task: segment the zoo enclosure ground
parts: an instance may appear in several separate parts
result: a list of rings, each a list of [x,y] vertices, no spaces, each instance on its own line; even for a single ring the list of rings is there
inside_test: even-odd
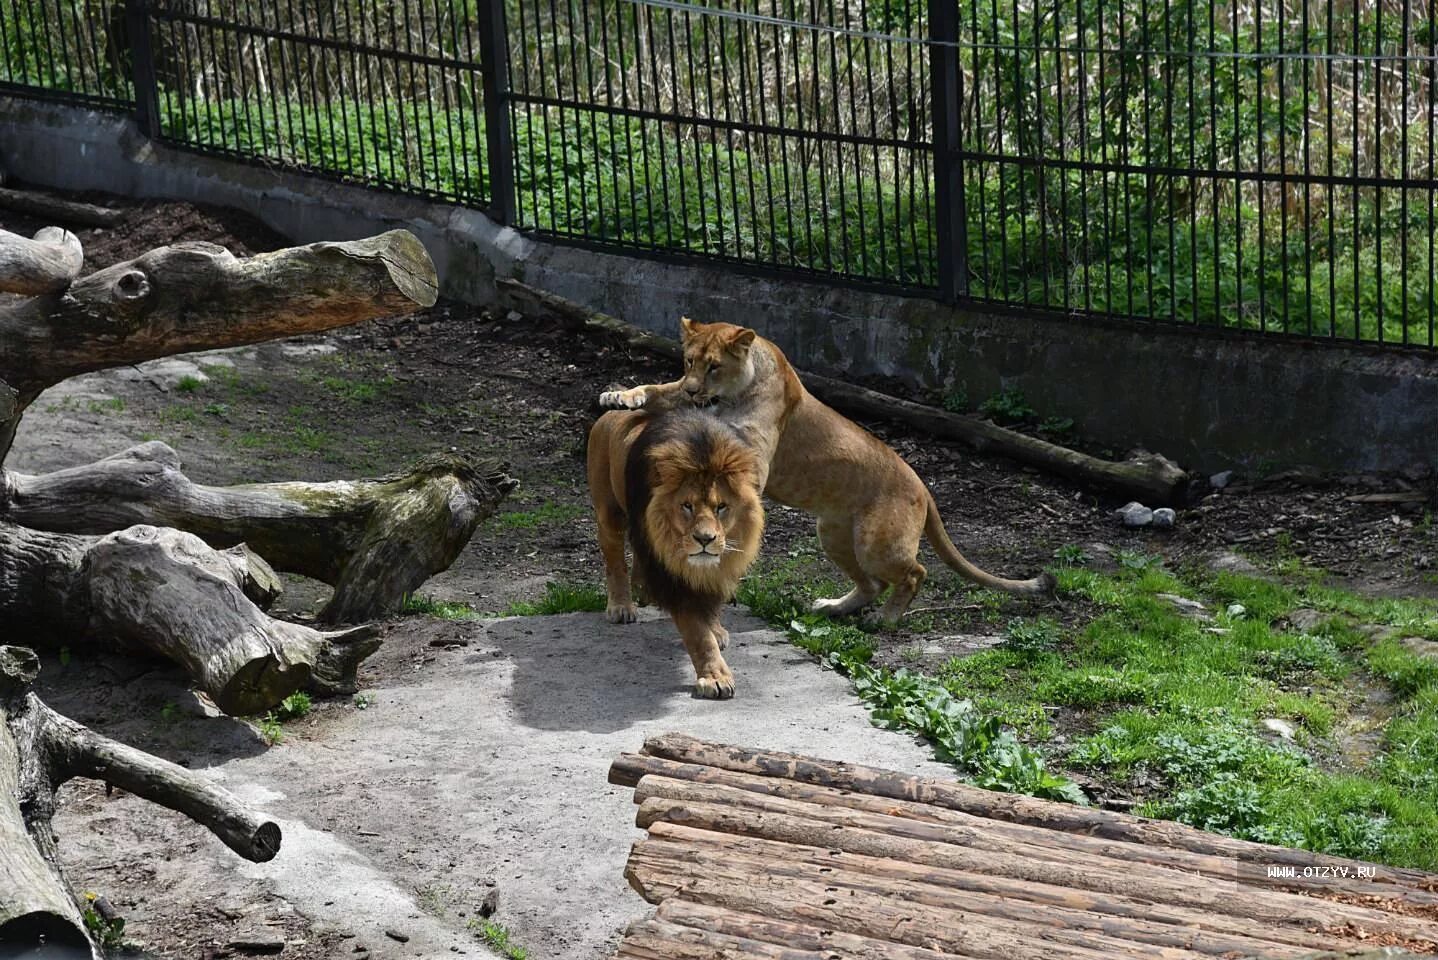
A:
[[[972,590],[925,553],[933,575],[906,623],[893,632],[805,623],[836,632],[814,646],[861,651],[871,665],[926,676],[872,688],[870,701],[911,728],[945,720],[910,714],[937,686],[1001,719],[1103,803],[1187,818],[1211,827],[1411,862],[1436,830],[1419,807],[1433,792],[1436,697],[1422,637],[1434,636],[1432,609],[1423,603],[1367,602],[1319,583],[1336,582],[1372,595],[1432,594],[1430,515],[1348,501],[1356,491],[1427,487],[1429,476],[1316,478],[1302,472],[1243,479],[1181,514],[1177,529],[1166,533],[1122,531],[1108,515],[1115,503],[1026,468],[879,424],[867,424],[906,457],[930,485],[957,543],[980,565],[1015,576],[1056,565],[1066,588],[1056,605],[1021,604]],[[204,357],[191,368],[133,371],[130,380],[81,381],[40,401],[22,427],[23,455],[11,466],[36,472],[106,455],[138,440],[159,438],[179,449],[193,478],[208,484],[385,473],[440,445],[499,457],[525,485],[486,523],[452,569],[425,586],[435,612],[460,617],[552,596],[551,584],[598,584],[599,570],[582,470],[583,438],[601,387],[671,377],[667,364],[619,352],[544,321],[443,303],[424,314],[254,350]],[[254,252],[283,242],[242,216],[180,205],[150,204],[112,231],[79,230],[91,270],[166,242],[199,238]],[[771,510],[763,560],[745,597],[782,623],[804,597],[835,587],[806,517],[778,506]],[[320,585],[293,581],[284,603],[302,616],[322,597]],[[1161,593],[1199,598],[1213,620],[1188,619]],[[1292,585],[1276,589],[1244,573],[1213,572],[1247,563]],[[1283,821],[1273,813],[1305,790],[1323,797]],[[400,658],[378,662],[367,682],[410,665]],[[1270,718],[1291,726],[1292,741],[1260,724]],[[1398,634],[1373,642],[1373,623],[1398,627]],[[41,225],[7,216],[6,228],[25,232]],[[1183,690],[1212,687],[1208,702]]]

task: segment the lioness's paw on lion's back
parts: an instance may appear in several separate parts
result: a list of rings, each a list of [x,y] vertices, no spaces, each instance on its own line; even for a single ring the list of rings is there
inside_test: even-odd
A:
[[[641,389],[629,389],[627,390],[613,390],[602,392],[599,398],[599,406],[604,409],[638,409],[644,406],[647,398],[646,392]]]

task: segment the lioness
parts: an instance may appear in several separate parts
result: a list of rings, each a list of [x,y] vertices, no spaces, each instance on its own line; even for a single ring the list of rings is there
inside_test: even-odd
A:
[[[999,578],[974,566],[957,549],[948,536],[930,492],[908,464],[880,440],[809,394],[780,349],[750,329],[723,323],[701,324],[684,317],[681,321],[685,374],[677,381],[602,393],[599,404],[609,408],[663,410],[686,404],[708,405],[720,418],[732,425],[759,456],[762,489],[772,499],[815,514],[823,552],[856,584],[844,597],[815,601],[813,611],[830,615],[849,615],[869,605],[887,585],[894,588],[879,615],[888,625],[899,622],[928,573],[916,558],[920,537],[926,535],[935,552],[954,570],[980,585],[1014,594],[1031,595],[1052,592],[1054,581],[1049,573],[1024,581]]]
[[[626,532],[633,553],[635,573],[652,602],[670,614],[696,671],[696,693],[701,698],[726,699],[734,696],[735,680],[721,652],[729,637],[718,616],[758,553],[764,523],[758,460],[731,428],[711,414],[695,409],[659,414],[612,411],[601,416],[588,434],[587,470],[606,576],[608,620],[617,623],[632,622],[636,616],[625,559]]]

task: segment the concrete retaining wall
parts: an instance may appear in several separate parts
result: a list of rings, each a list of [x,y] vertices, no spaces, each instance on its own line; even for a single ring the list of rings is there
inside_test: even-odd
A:
[[[1142,445],[1200,470],[1306,464],[1333,471],[1389,470],[1436,461],[1430,419],[1438,407],[1438,356],[1360,347],[1290,342],[955,309],[932,301],[737,274],[720,264],[679,265],[532,240],[477,212],[164,147],[148,141],[125,118],[47,103],[0,98],[0,165],[14,178],[42,186],[219,204],[244,210],[297,242],[353,238],[401,225],[417,233],[436,261],[445,295],[480,305],[494,301],[496,277],[512,276],[659,332],[673,333],[679,315],[751,325],[780,344],[797,364],[833,376],[892,376],[912,385],[950,390],[961,386],[974,401],[1006,388],[1020,389],[1042,416],[1072,417],[1086,436],[1119,450]]]

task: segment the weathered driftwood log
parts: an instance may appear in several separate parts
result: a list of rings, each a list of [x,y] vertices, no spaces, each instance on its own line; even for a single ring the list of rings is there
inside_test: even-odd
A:
[[[42,945],[60,957],[64,948],[99,957],[54,854],[56,841],[51,825],[57,788],[72,777],[93,777],[182,813],[206,827],[240,856],[258,863],[273,859],[282,841],[278,825],[246,809],[235,798],[184,768],[98,735],[49,709],[28,689],[38,670],[38,662],[31,650],[0,645],[0,944],[25,952]]]
[[[1188,488],[1188,474],[1161,455],[1141,453],[1124,462],[1105,461],[983,420],[908,401],[831,378],[801,371],[800,376],[806,388],[823,402],[844,413],[858,417],[898,422],[933,435],[963,442],[979,450],[1000,453],[1026,464],[1149,504],[1181,504]],[[676,360],[683,359],[678,342],[649,332],[546,291],[538,290],[512,278],[497,281],[502,295],[519,308],[549,313],[571,322],[597,336]]]
[[[0,521],[0,620],[17,635],[57,645],[94,644],[105,648],[149,651],[178,662],[223,711],[241,715],[262,712],[302,687],[325,693],[354,692],[357,665],[380,645],[375,627],[366,626],[330,633],[268,617],[250,596],[272,596],[274,575],[246,548],[218,552],[190,533],[143,524],[101,537],[41,532]]]
[[[37,232],[32,240],[0,229],[0,292],[27,295],[51,293],[66,289],[78,275],[83,265],[83,252],[78,238],[66,230],[54,227],[46,227]]]
[[[791,844],[827,847],[869,857],[888,858],[948,870],[1007,877],[1033,883],[1054,884],[1111,898],[1145,899],[1181,907],[1255,919],[1268,924],[1299,922],[1315,927],[1346,922],[1368,929],[1385,928],[1416,940],[1438,942],[1438,922],[1278,891],[1240,890],[1227,883],[1199,882],[1177,871],[1129,863],[1126,873],[1114,873],[1100,864],[1076,862],[1039,847],[1019,846],[996,850],[981,840],[950,828],[856,813],[849,819],[837,808],[826,808],[834,819],[812,819],[787,813],[710,803],[650,798],[639,807],[638,824],[644,827],[662,821],[714,832],[756,837]],[[885,819],[892,819],[919,836],[883,832]]]
[[[851,851],[832,841],[824,848],[799,845],[747,835],[722,833],[661,821],[649,827],[650,840],[668,843],[668,849],[687,848],[715,856],[741,858],[766,858],[774,864],[843,870],[856,875],[934,885],[952,892],[972,893],[982,901],[968,908],[990,913],[988,898],[1001,898],[1039,910],[1054,909],[1064,916],[1073,911],[1099,916],[1159,922],[1210,933],[1210,944],[1222,942],[1222,937],[1232,935],[1252,942],[1232,944],[1232,949],[1247,953],[1279,945],[1306,949],[1340,949],[1350,945],[1339,938],[1308,932],[1320,924],[1299,912],[1291,918],[1265,921],[1207,906],[1200,908],[1173,905],[1155,891],[1146,894],[1137,883],[1129,894],[1110,894],[1062,885],[1064,878],[1036,871],[1043,880],[1022,880],[996,872],[985,852],[959,851],[948,859],[950,866],[937,866],[915,860],[912,854],[899,860],[888,853],[875,857]],[[911,841],[875,844],[870,848],[876,853],[888,847],[924,854]]]
[[[1231,881],[1237,868],[1233,858],[1170,847],[1136,843],[1050,829],[1024,823],[993,819],[930,804],[848,791],[771,776],[762,776],[638,754],[622,754],[611,764],[609,782],[634,788],[647,776],[734,788],[765,797],[775,797],[928,823],[947,825],[968,831],[980,842],[1018,842],[1069,852],[1076,858],[1090,863],[1098,858],[1167,867],[1189,875]],[[1341,894],[1374,902],[1391,901],[1400,911],[1406,905],[1419,908],[1438,918],[1438,892],[1342,876],[1305,876],[1302,870],[1290,877],[1264,877],[1265,887],[1311,891],[1328,895]],[[726,802],[752,806],[752,802],[726,793]],[[654,787],[635,795],[636,803]],[[697,794],[685,794],[682,798],[695,799]],[[1128,869],[1109,863],[1110,869]]]
[[[843,900],[852,892],[877,894],[894,901],[922,904],[960,916],[981,916],[1036,928],[1046,926],[1114,938],[1136,944],[1185,949],[1214,956],[1238,956],[1297,957],[1311,950],[1259,937],[1239,935],[1210,926],[1205,929],[1176,924],[1175,915],[1156,908],[1153,918],[1131,915],[1122,916],[1065,905],[1043,904],[946,884],[949,879],[963,872],[910,870],[907,874],[851,871],[848,862],[837,858],[827,864],[783,855],[777,862],[760,853],[651,840],[636,844],[629,861],[637,872],[649,868],[664,874],[702,874],[711,878],[761,877],[772,884],[790,880],[826,888],[828,897]],[[1330,946],[1341,947],[1344,943],[1330,939]]]
[[[242,542],[277,568],[332,584],[335,591],[321,616],[327,623],[360,622],[396,611],[407,593],[451,565],[478,526],[517,484],[498,470],[456,455],[438,454],[422,459],[403,474],[370,480],[317,483],[291,482],[212,487],[195,484],[183,474],[178,454],[162,442],[150,441],[95,463],[37,476],[6,472],[0,479],[0,517],[33,529],[98,535],[140,523],[177,527],[197,535],[214,547],[225,548]]]
[[[117,209],[58,197],[33,191],[8,188],[0,188],[0,207],[27,214],[34,217],[81,226],[108,227],[117,225],[124,217],[124,212]]]
[[[760,960],[833,960],[833,951],[813,951],[781,946],[732,935],[679,925],[661,920],[639,920],[630,924],[615,956],[624,960],[715,960],[721,958]]]
[[[751,914],[720,909],[672,897],[662,903],[655,914],[659,920],[678,926],[707,930],[717,934],[774,944],[786,945],[793,949],[821,952],[826,958],[839,956],[853,960],[944,960],[960,954],[942,953],[922,947],[868,937]]]
[[[1054,960],[1108,960],[1119,957],[1146,958],[1150,960],[1197,960],[1208,955],[1178,947],[1133,942],[1087,930],[1072,930],[1046,924],[1028,923],[966,911],[960,912],[894,896],[892,892],[837,887],[830,882],[726,868],[721,862],[696,870],[683,863],[631,856],[624,873],[634,890],[655,905],[675,897],[720,908],[827,927],[844,932],[965,955],[1030,960],[1035,941],[1045,943],[1045,957]]]
[[[837,789],[929,804],[992,819],[1013,822],[1137,843],[1171,847],[1250,862],[1260,855],[1264,864],[1310,866],[1314,855],[1308,851],[1244,841],[1205,832],[1185,825],[1012,794],[995,793],[961,783],[924,778],[862,765],[819,760],[806,756],[712,743],[677,733],[647,739],[643,752],[652,756],[761,776],[776,777]],[[1394,886],[1394,897],[1401,893],[1398,887],[1427,890],[1433,876],[1421,870],[1384,866],[1373,879],[1382,884]],[[1366,871],[1373,865],[1324,855],[1324,864],[1349,867],[1354,876],[1362,865]]]
[[[397,230],[364,240],[312,244],[239,259],[223,248],[209,243],[184,243],[158,249],[76,280],[64,290],[0,305],[0,380],[14,392],[13,415],[0,425],[0,463],[9,450],[19,414],[46,387],[80,373],[189,351],[234,346],[329,329],[375,317],[406,313],[434,304],[438,294],[434,265],[417,239],[407,231]]]

